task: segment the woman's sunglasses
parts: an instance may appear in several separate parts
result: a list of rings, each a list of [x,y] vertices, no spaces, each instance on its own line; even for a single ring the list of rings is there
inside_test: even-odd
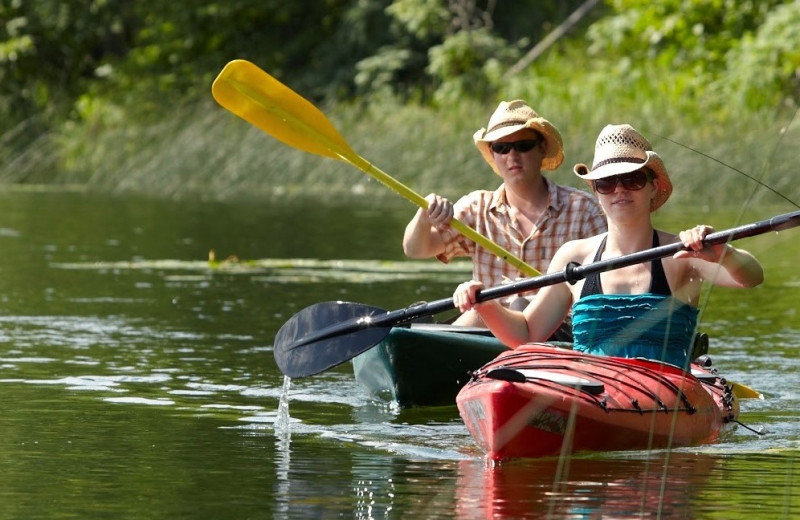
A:
[[[506,155],[513,149],[520,153],[528,152],[538,145],[539,140],[535,139],[530,139],[528,140],[523,140],[512,142],[492,142],[490,145],[491,150],[495,153],[502,155]]]
[[[595,191],[601,194],[609,194],[614,192],[618,183],[621,183],[624,189],[630,191],[637,191],[643,189],[647,183],[649,179],[648,173],[642,170],[637,171],[615,176],[593,180],[593,184]]]

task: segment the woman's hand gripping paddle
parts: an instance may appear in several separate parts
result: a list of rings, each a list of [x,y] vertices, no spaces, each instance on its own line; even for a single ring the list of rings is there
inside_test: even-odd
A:
[[[286,144],[300,150],[345,162],[355,166],[420,207],[427,208],[427,201],[422,196],[370,163],[354,151],[323,113],[307,100],[247,60],[233,60],[225,66],[213,83],[212,93],[217,102],[223,107]],[[542,274],[499,245],[454,218],[449,224],[456,230],[529,276]]]

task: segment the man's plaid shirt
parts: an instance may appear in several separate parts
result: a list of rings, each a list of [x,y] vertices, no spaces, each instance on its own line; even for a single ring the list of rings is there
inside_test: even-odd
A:
[[[523,236],[515,219],[511,217],[506,199],[505,186],[501,185],[495,192],[483,190],[475,191],[464,196],[454,204],[454,218],[488,238],[542,273],[546,273],[553,256],[559,247],[567,241],[596,235],[607,231],[606,219],[598,203],[592,194],[575,188],[558,185],[546,179],[549,195],[548,208],[534,225],[534,229],[529,236]],[[524,277],[524,274],[491,252],[471,241],[449,226],[445,226],[439,230],[445,244],[445,251],[436,257],[445,264],[455,257],[471,256],[473,261],[473,278],[481,281],[489,288]],[[506,305],[517,296],[513,295],[500,300]],[[533,292],[524,293],[529,297]]]

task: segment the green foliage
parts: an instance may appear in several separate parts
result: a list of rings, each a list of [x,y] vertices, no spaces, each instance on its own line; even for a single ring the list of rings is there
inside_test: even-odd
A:
[[[191,9],[181,2],[136,2],[135,14],[140,26],[135,33],[124,59],[102,63],[111,72],[104,76],[105,81],[97,85],[91,94],[110,97],[128,107],[135,107],[141,116],[163,106],[165,99],[170,103],[207,97],[213,79],[226,62],[234,58],[249,59],[279,77],[296,78],[302,82],[304,73],[314,73],[316,66],[314,54],[338,29],[349,3],[342,0],[307,0],[303,2],[286,2],[278,0],[227,0],[195,2]]]
[[[0,87],[0,129],[6,129],[18,122],[41,113],[62,114],[70,109],[70,102],[84,90],[95,78],[95,65],[105,56],[120,55],[128,44],[130,35],[126,30],[131,12],[131,2],[108,2],[103,0],[15,0],[0,3]]]
[[[631,60],[636,68],[647,61],[669,69],[672,75],[680,76],[683,86],[678,95],[701,96],[706,90],[706,86],[725,73],[729,54],[735,50],[741,39],[749,36],[762,24],[773,7],[786,2],[782,0],[743,1],[735,0],[663,0],[656,2],[645,0],[612,0],[612,5],[617,14],[604,18],[590,27],[586,35],[590,41],[589,52],[595,56],[624,57],[623,68]]]
[[[556,20],[564,18],[581,0],[523,0],[500,4],[490,0],[306,0],[297,3],[280,0],[199,0],[192,2],[138,2],[131,0],[5,0],[0,5],[0,132],[32,117],[42,120],[39,131],[68,119],[92,118],[87,125],[116,119],[121,110],[130,118],[156,121],[166,108],[206,97],[213,77],[230,58],[250,59],[314,100],[343,99],[389,91],[409,99],[435,99],[445,103],[459,96],[485,97],[495,91],[504,70],[522,46],[541,37]]]
[[[313,30],[308,32],[305,48],[298,48],[298,55],[292,59],[292,66],[283,70],[277,77],[294,85],[308,97],[317,101],[328,99],[348,100],[369,91],[368,79],[372,72],[368,63],[365,67],[364,74],[360,79],[362,83],[356,85],[355,78],[361,71],[356,67],[360,61],[380,54],[383,49],[406,49],[405,37],[391,25],[390,17],[384,12],[392,0],[335,0],[339,11],[335,16],[329,11],[323,15],[325,32]],[[286,35],[285,40],[296,41],[294,37]],[[399,82],[404,78],[397,74],[394,79]],[[382,90],[382,85],[378,82],[375,90]],[[307,22],[307,18],[301,15],[298,19]],[[268,64],[261,64],[267,70],[271,70]],[[278,43],[276,48],[281,48],[282,44]],[[382,77],[381,73],[373,73]]]
[[[451,16],[443,0],[395,0],[385,11],[391,16],[419,41],[434,41],[447,32]]]
[[[252,60],[277,75],[303,78],[304,74],[314,75],[321,67],[315,55],[343,25],[350,2],[345,0],[306,0],[302,2],[286,2],[279,0],[207,0],[194,2],[189,6],[183,2],[149,2],[94,0],[13,0],[0,3],[0,112],[5,127],[47,110],[55,113],[56,119],[85,114],[73,111],[74,101],[84,96],[107,99],[106,106],[120,105],[137,117],[152,116],[165,106],[207,96],[211,81],[228,60],[241,57]]]
[[[374,56],[367,57],[356,64],[356,74],[354,78],[355,84],[360,92],[375,96],[383,92],[391,94],[397,89],[404,71],[408,70],[416,56],[410,49],[389,46],[381,48]]]
[[[568,162],[589,161],[595,136],[605,123],[629,121],[648,135],[694,144],[756,171],[763,167],[738,148],[723,148],[730,135],[771,134],[800,100],[800,8],[794,0],[735,1],[731,0],[612,0],[599,6],[523,70],[510,78],[507,72],[534,43],[539,43],[584,0],[300,0],[198,0],[191,2],[138,2],[131,0],[0,0],[0,178],[8,182],[77,182],[107,189],[151,190],[158,194],[209,193],[222,197],[237,193],[303,192],[345,169],[266,142],[265,137],[211,102],[210,83],[226,62],[237,57],[251,60],[318,105],[335,108],[357,148],[389,159],[415,188],[459,192],[465,187],[485,187],[488,178],[469,136],[484,123],[499,99],[526,98],[563,132]],[[371,195],[383,192],[363,180],[349,187]],[[454,163],[464,170],[464,176],[451,176]],[[782,164],[778,145],[770,164]],[[448,161],[430,161],[445,149]]]
[[[360,58],[355,65],[354,81],[356,92],[359,96],[375,96],[399,94],[410,96],[419,88],[424,70],[426,45],[440,37],[439,31],[444,30],[436,21],[439,0],[428,1],[419,6],[419,0],[402,0],[390,3],[382,12],[386,17],[380,19],[385,26],[385,34],[381,37],[376,36],[362,42],[364,51],[359,54]],[[386,42],[376,49],[368,47]],[[354,18],[364,20],[363,16]]]
[[[743,105],[756,109],[767,107],[775,107],[788,101],[796,103],[800,100],[800,3],[795,2],[779,6],[772,10],[754,35],[749,35],[743,39],[740,45],[727,56],[728,71],[719,83],[720,89],[729,97],[738,97]]]
[[[519,50],[510,46],[501,38],[484,29],[471,31],[461,31],[449,37],[440,45],[430,48],[430,63],[427,68],[428,73],[438,80],[439,86],[435,93],[435,100],[442,105],[455,103],[461,99],[470,97],[479,99],[493,96],[503,73],[519,56]]]

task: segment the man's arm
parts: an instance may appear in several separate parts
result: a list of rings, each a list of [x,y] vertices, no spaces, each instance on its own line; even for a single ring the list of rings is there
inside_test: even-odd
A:
[[[447,199],[435,194],[429,194],[426,198],[428,205],[427,209],[419,208],[405,229],[403,240],[403,250],[407,257],[414,258],[428,258],[436,256],[444,252],[445,244],[437,227],[449,223],[453,217],[453,205]]]

